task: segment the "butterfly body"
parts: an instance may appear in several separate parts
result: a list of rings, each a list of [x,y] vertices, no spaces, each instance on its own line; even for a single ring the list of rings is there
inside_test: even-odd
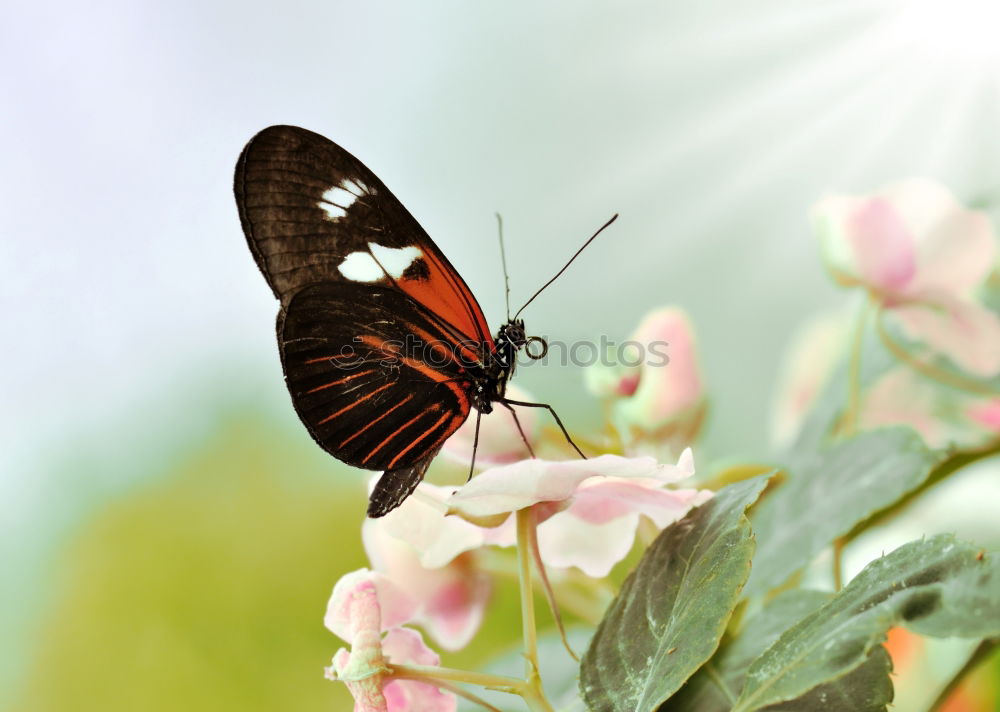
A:
[[[489,363],[485,364],[481,380],[475,384],[473,406],[482,413],[487,414],[492,412],[494,402],[503,401],[506,393],[506,384],[513,375],[518,352],[524,348],[528,342],[524,329],[524,320],[512,319],[500,327],[494,342],[494,348]]]
[[[528,343],[522,319],[509,319],[492,338],[484,316],[469,287],[411,215],[374,174],[348,152],[322,136],[298,127],[272,126],[250,140],[237,162],[234,190],[242,224],[252,254],[279,302],[277,337],[285,379],[297,414],[318,444],[340,460],[357,467],[385,471],[371,495],[368,513],[372,517],[386,514],[412,492],[446,439],[465,421],[472,409],[489,414],[497,401],[509,406],[504,394],[518,354]]]

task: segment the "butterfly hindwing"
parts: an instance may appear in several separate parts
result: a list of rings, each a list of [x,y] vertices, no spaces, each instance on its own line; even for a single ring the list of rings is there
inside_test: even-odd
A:
[[[424,459],[411,466],[387,471],[378,479],[370,495],[367,513],[369,517],[375,518],[383,516],[401,504],[416,488],[423,478],[431,462],[441,449],[437,448]]]
[[[297,413],[321,447],[352,466],[391,470],[413,467],[427,458],[464,422],[470,410],[468,367],[483,356],[470,346],[458,344],[433,316],[407,295],[391,288],[333,282],[305,287],[291,299],[278,323],[278,339],[287,383]]]

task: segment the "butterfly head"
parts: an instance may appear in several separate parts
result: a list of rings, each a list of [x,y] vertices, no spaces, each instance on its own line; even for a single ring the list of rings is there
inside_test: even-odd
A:
[[[500,327],[496,340],[496,356],[500,366],[510,374],[513,370],[517,353],[523,349],[528,357],[534,360],[544,358],[547,353],[548,347],[547,343],[542,337],[526,335],[523,319],[512,319]]]
[[[520,350],[526,343],[527,339],[524,326],[524,321],[521,319],[515,319],[509,321],[500,328],[497,340],[498,344],[501,342],[509,343],[513,347],[515,351]]]

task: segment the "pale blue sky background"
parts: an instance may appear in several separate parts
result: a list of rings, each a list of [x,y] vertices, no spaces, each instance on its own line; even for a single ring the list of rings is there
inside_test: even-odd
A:
[[[157,456],[209,429],[218,399],[264,402],[294,426],[281,378],[272,329],[276,306],[246,249],[231,196],[232,165],[247,138],[270,123],[296,123],[326,135],[354,152],[396,193],[470,282],[494,325],[504,315],[493,211],[504,214],[514,302],[525,299],[614,211],[622,217],[525,316],[530,330],[564,340],[626,336],[646,310],[672,302],[690,311],[696,325],[713,402],[708,447],[715,456],[766,451],[767,409],[782,348],[801,319],[841,300],[820,269],[806,216],[809,205],[827,190],[863,191],[914,173],[938,177],[968,199],[1000,189],[995,60],[969,50],[975,25],[951,26],[935,15],[906,18],[897,2],[792,0],[606,3],[322,2],[16,2],[6,3],[1,22],[0,294],[4,306],[0,385],[0,549],[23,563],[56,523],[127,480],[155,472]],[[520,382],[580,426],[597,417],[574,369],[526,369]],[[89,479],[67,481],[65,464],[86,461]]]

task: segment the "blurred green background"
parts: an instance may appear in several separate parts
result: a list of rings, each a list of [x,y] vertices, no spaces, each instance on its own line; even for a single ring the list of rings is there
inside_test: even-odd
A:
[[[646,310],[669,302],[684,307],[695,322],[713,406],[700,460],[761,456],[768,451],[768,409],[784,346],[799,321],[842,300],[821,271],[806,214],[811,203],[828,190],[860,192],[915,173],[939,178],[966,200],[989,198],[1000,188],[997,117],[1000,64],[982,3],[794,0],[606,3],[330,2],[15,2],[6,3],[0,23],[3,153],[0,163],[0,291],[5,309],[0,436],[0,706],[9,710],[341,709],[350,703],[320,673],[340,643],[320,625],[326,599],[338,575],[365,564],[357,533],[363,510],[363,478],[321,453],[295,419],[282,381],[272,329],[276,306],[246,247],[231,194],[233,164],[247,138],[271,123],[294,123],[322,133],[354,152],[391,187],[466,277],[494,325],[504,312],[493,212],[504,214],[514,303],[525,300],[613,212],[623,216],[525,315],[530,331],[565,341],[625,337]],[[579,368],[553,366],[522,369],[517,382],[557,407],[574,430],[595,426],[600,412],[582,390]],[[448,662],[473,665],[503,632],[504,595],[478,646]]]

